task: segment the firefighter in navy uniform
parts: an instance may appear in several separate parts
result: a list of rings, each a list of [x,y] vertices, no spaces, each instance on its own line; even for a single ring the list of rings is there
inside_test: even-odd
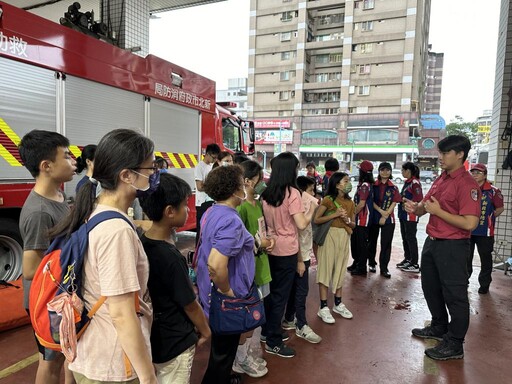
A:
[[[481,195],[479,186],[463,166],[472,145],[465,136],[452,135],[438,142],[439,160],[443,173],[435,181],[422,202],[418,203],[405,199],[405,210],[420,216],[429,213],[430,215],[426,230],[428,235],[424,244],[421,260],[421,277],[423,293],[432,316],[431,324],[423,328],[416,328],[411,331],[415,337],[435,339],[441,341],[437,346],[425,350],[425,354],[432,359],[439,360],[459,359],[464,357],[463,343],[469,326],[468,280],[467,261],[470,255],[470,243],[471,231],[477,227],[480,211],[480,203]]]
[[[474,254],[475,246],[477,247],[481,262],[481,270],[478,278],[480,286],[477,293],[484,294],[488,293],[492,279],[491,275],[492,271],[492,253],[494,249],[494,238],[495,220],[504,210],[504,205],[503,196],[500,190],[492,185],[487,179],[487,169],[485,165],[481,164],[476,164],[471,167],[470,173],[478,184],[482,193],[481,208],[478,226],[471,234],[471,252],[468,261],[468,272],[470,278],[472,273],[472,263]]]

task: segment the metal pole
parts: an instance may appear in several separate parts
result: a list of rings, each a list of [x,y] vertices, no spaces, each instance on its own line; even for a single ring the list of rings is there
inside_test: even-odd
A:
[[[266,164],[267,156],[266,151],[261,151],[259,152],[263,154],[263,169],[266,169]]]
[[[353,168],[354,152],[354,138],[351,142],[352,146],[351,150],[350,165],[350,171],[352,174]]]
[[[279,122],[279,153],[283,152],[282,151],[282,125],[280,120]]]

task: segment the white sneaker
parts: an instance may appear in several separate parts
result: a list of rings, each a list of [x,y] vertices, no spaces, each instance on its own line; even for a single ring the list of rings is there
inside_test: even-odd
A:
[[[253,356],[249,354],[248,353],[248,358],[254,362],[257,366],[265,367],[267,366],[267,362],[261,357],[257,356]]]
[[[296,328],[296,319],[295,319],[292,321],[287,321],[285,318],[282,322],[281,327],[285,330],[292,330]]]
[[[311,343],[320,343],[323,339],[318,335],[306,324],[301,329],[297,328],[296,329],[296,335],[301,338],[302,338]]]
[[[317,314],[324,322],[328,324],[332,324],[335,323],[335,320],[333,316],[332,316],[328,307],[324,307],[319,310]]]
[[[343,303],[341,303],[338,305],[333,307],[333,312],[340,314],[343,318],[349,319],[353,318],[353,314],[349,311]]]
[[[258,378],[263,376],[267,374],[268,370],[266,367],[257,365],[255,361],[251,359],[247,358],[242,362],[240,362],[235,358],[232,368],[234,372],[242,374],[244,373],[251,377]]]

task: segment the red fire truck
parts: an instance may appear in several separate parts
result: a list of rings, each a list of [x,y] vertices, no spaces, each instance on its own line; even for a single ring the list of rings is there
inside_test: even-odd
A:
[[[33,184],[33,178],[23,166],[17,148],[20,138],[32,129],[54,130],[69,138],[73,155],[78,157],[84,145],[97,143],[104,134],[115,128],[130,128],[143,132],[155,142],[156,154],[168,160],[171,172],[188,181],[194,190],[194,168],[207,144],[215,142],[225,151],[242,151],[250,155],[254,150],[254,125],[243,120],[215,103],[215,83],[204,77],[152,55],[144,58],[22,10],[0,1],[0,280],[13,280],[20,276],[22,250],[18,224],[20,210]],[[195,228],[195,203],[191,198],[189,221],[184,229]],[[64,186],[66,194],[72,197],[78,177]]]

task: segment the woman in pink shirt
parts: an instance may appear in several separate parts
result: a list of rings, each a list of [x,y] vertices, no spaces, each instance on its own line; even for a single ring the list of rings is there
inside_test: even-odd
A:
[[[281,327],[281,321],[283,317],[285,308],[293,283],[296,271],[300,274],[304,272],[305,266],[303,261],[299,255],[299,241],[298,230],[304,230],[311,221],[314,209],[310,209],[305,216],[300,193],[296,183],[299,162],[295,155],[289,152],[285,152],[272,159],[271,163],[272,173],[267,187],[262,194],[263,209],[269,235],[275,239],[275,245],[269,257],[269,261],[272,278],[270,285],[270,293],[265,299],[266,324],[262,328],[262,339],[266,340],[265,352],[288,358],[295,356],[295,351],[283,343],[284,339]]]

